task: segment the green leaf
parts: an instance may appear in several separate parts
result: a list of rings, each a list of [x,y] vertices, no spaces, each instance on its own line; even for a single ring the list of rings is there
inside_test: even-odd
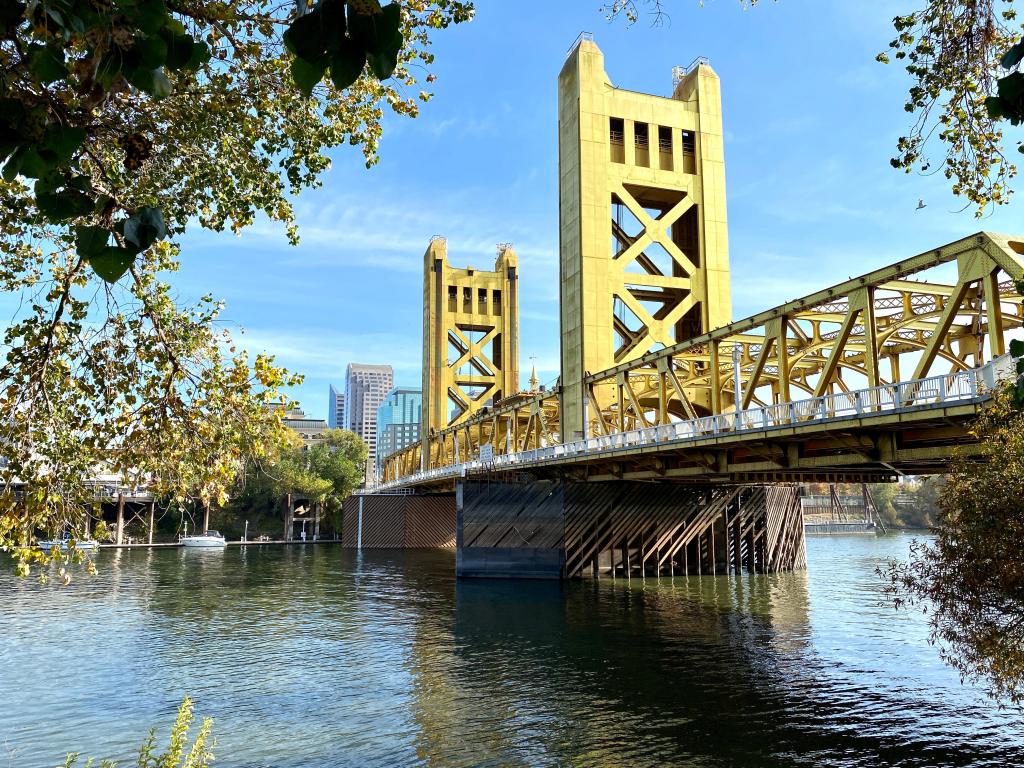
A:
[[[351,86],[361,74],[366,64],[366,56],[362,47],[351,41],[347,41],[348,44],[340,48],[331,61],[331,80],[339,90],[343,90]]]
[[[166,228],[160,210],[153,207],[143,207],[125,221],[123,231],[125,240],[138,252],[145,250],[157,240],[166,237]]]
[[[318,61],[326,51],[328,42],[321,14],[318,9],[296,18],[285,32],[283,38],[287,50],[296,56],[309,62]]]
[[[163,0],[141,0],[132,11],[131,15],[135,20],[141,31],[147,34],[155,34],[164,26],[168,19],[166,7]]]
[[[158,100],[170,95],[172,89],[169,80],[161,69],[146,69],[141,67],[130,71],[125,71],[125,75],[128,82],[140,90],[149,94]]]
[[[191,35],[185,34],[176,35],[165,29],[160,32],[167,49],[165,64],[169,69],[176,70],[185,66],[191,58],[195,42]]]
[[[1016,357],[1020,357],[1024,356],[1024,341],[1018,340],[1012,340],[1009,345],[1009,349],[1010,353]]]
[[[166,42],[160,35],[151,35],[141,38],[136,38],[133,49],[139,58],[139,66],[151,70],[156,69],[164,65],[168,58],[169,50]]]
[[[89,262],[95,272],[104,280],[109,283],[114,283],[129,269],[134,262],[136,254],[128,249],[114,246],[107,246],[101,251],[89,257]]]
[[[397,66],[400,43],[393,50],[389,49],[381,53],[367,54],[367,60],[375,76],[380,80],[384,80],[390,77]]]
[[[368,59],[371,54],[381,55],[392,52],[396,42],[401,43],[400,32],[401,11],[398,3],[393,2],[383,7],[380,14],[362,14],[350,11],[348,19],[349,29],[355,39],[359,40],[366,50]]]
[[[25,154],[30,148],[26,145],[20,145],[9,157],[3,167],[2,176],[4,180],[10,182],[15,180],[20,172],[23,158]]]
[[[84,226],[75,228],[76,236],[76,252],[80,257],[89,259],[105,250],[109,243],[110,231],[102,227],[94,226]]]
[[[1013,102],[1019,102],[1024,96],[1024,73],[1017,72],[998,80],[998,94],[1010,108],[1007,112],[1012,115],[1015,110],[1013,106]]]
[[[313,88],[322,80],[327,68],[327,63],[311,62],[297,56],[291,62],[291,73],[296,85],[305,96],[311,96]]]
[[[74,189],[64,189],[58,192],[47,192],[40,194],[37,189],[36,203],[40,213],[53,222],[61,222],[75,217],[84,215],[92,211],[93,203],[90,197],[81,191]]]
[[[49,84],[67,76],[68,72],[65,62],[63,50],[56,49],[48,46],[35,45],[30,48],[28,58],[30,71],[45,84]]]
[[[157,101],[167,97],[172,93],[172,86],[163,69],[158,69],[153,71],[153,82],[154,84],[152,94]]]
[[[1010,48],[1001,60],[1001,66],[1007,69],[1011,69],[1024,59],[1024,39]]]
[[[56,154],[58,163],[63,165],[70,163],[75,153],[86,138],[87,129],[60,125],[52,125],[47,132],[45,140],[45,147],[51,150]]]
[[[57,164],[58,158],[54,151],[43,148],[35,149],[30,147],[24,154],[21,160],[20,174],[26,177],[38,179],[50,173]]]
[[[994,120],[1002,119],[1006,117],[1006,113],[1004,108],[1003,101],[999,96],[992,96],[985,99],[985,104],[989,117]]]
[[[194,43],[189,60],[182,68],[191,71],[196,71],[210,60],[211,56],[210,50],[205,42],[201,41]]]
[[[345,6],[342,0],[321,0],[317,9],[321,17],[321,22],[327,51],[332,54],[340,50],[348,40],[345,35],[347,27],[345,15]]]

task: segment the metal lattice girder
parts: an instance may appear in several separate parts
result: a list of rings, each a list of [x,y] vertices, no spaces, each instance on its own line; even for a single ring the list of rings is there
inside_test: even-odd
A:
[[[423,437],[468,419],[486,405],[518,392],[518,259],[510,245],[500,245],[494,271],[452,268],[447,262],[447,241],[442,238],[433,238],[424,256],[424,302]]]
[[[588,433],[597,435],[694,417],[693,401],[712,404],[698,415],[725,413],[750,406],[786,402],[838,392],[861,386],[871,387],[975,368],[1005,352],[1005,334],[1024,325],[1021,298],[1013,282],[1024,276],[1024,240],[983,232],[799,299],[633,361],[586,377],[588,392],[612,391],[611,406],[591,415]],[[957,275],[954,284],[924,282],[913,277],[944,264],[955,264]],[[741,391],[736,393],[737,369]]]
[[[980,233],[774,308],[635,361],[587,376],[583,383],[588,396],[588,435],[598,436],[736,411],[736,399],[757,405],[792,401],[971,370],[1005,352],[1007,334],[1024,326],[1022,299],[1013,283],[1024,276],[1024,239]],[[523,396],[439,433],[430,442],[431,469],[478,458],[480,445],[490,444],[495,455],[533,450],[561,442],[559,392]],[[388,480],[420,471],[419,445],[392,457]],[[949,456],[945,449],[923,447],[892,454],[892,460],[933,462]],[[885,447],[848,445],[833,436],[832,445],[856,463],[866,451],[885,459]],[[788,458],[770,444],[757,448],[766,455],[763,472],[785,470]],[[955,267],[956,279],[950,283],[923,282],[922,274],[945,263]],[[694,475],[721,472],[725,454],[711,450],[705,469],[684,470]],[[609,391],[604,409],[592,393],[603,387]],[[907,405],[927,394],[906,388]],[[834,456],[826,461],[830,468],[846,462]],[[599,477],[616,477],[615,463]],[[736,367],[743,398],[736,398]],[[880,411],[874,421],[897,418]],[[940,435],[932,425],[928,433],[943,439],[956,437]],[[813,469],[804,459],[800,471]],[[714,403],[710,413],[700,402]],[[865,403],[866,415],[872,412],[872,403]],[[650,476],[664,472],[655,466]]]
[[[571,52],[559,76],[559,152],[561,369],[563,382],[562,428],[568,438],[584,434],[584,409],[603,410],[611,404],[610,393],[584,391],[582,384],[585,374],[632,360],[725,323],[731,317],[723,144],[719,77],[706,61],[699,62],[676,83],[670,99],[614,87],[605,71],[602,52],[592,41],[584,41]]]

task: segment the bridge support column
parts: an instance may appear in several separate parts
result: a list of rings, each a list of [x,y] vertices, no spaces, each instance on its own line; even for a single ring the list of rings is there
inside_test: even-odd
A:
[[[806,564],[802,515],[794,486],[711,486],[671,485],[623,481],[591,483],[531,479],[520,481],[460,482],[456,495],[457,574],[462,577],[559,578],[610,576],[620,578],[737,573],[743,571],[763,573],[805,568]]]
[[[343,503],[342,546],[350,548],[373,549],[409,549],[450,548],[455,545],[455,512],[453,494],[399,495],[401,494],[362,494],[351,496]]]

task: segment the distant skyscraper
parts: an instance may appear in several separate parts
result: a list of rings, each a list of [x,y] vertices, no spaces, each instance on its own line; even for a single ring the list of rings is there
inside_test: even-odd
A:
[[[377,410],[389,391],[393,388],[393,371],[390,365],[367,365],[352,363],[347,366],[344,400],[344,428],[353,431],[365,441],[368,447],[367,480],[371,479],[376,466],[377,428]]]
[[[383,459],[389,455],[419,440],[420,434],[422,399],[421,389],[417,387],[396,387],[390,391],[378,410],[377,423],[377,448],[376,469],[378,478],[382,477]]]
[[[329,428],[344,428],[344,406],[345,398],[344,393],[338,392],[333,385],[329,385],[328,422]]]

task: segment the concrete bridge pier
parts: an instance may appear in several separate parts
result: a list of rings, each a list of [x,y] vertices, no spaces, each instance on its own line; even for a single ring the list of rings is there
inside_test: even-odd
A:
[[[362,549],[396,549],[451,548],[455,543],[455,514],[453,494],[424,494],[368,493],[353,495],[346,499],[343,506],[342,547]]]
[[[533,578],[615,577],[619,578],[736,573],[743,571],[764,573],[806,568],[802,514],[795,485],[673,485],[624,481],[589,483],[521,477],[459,482],[456,491],[457,574],[462,577]]]

